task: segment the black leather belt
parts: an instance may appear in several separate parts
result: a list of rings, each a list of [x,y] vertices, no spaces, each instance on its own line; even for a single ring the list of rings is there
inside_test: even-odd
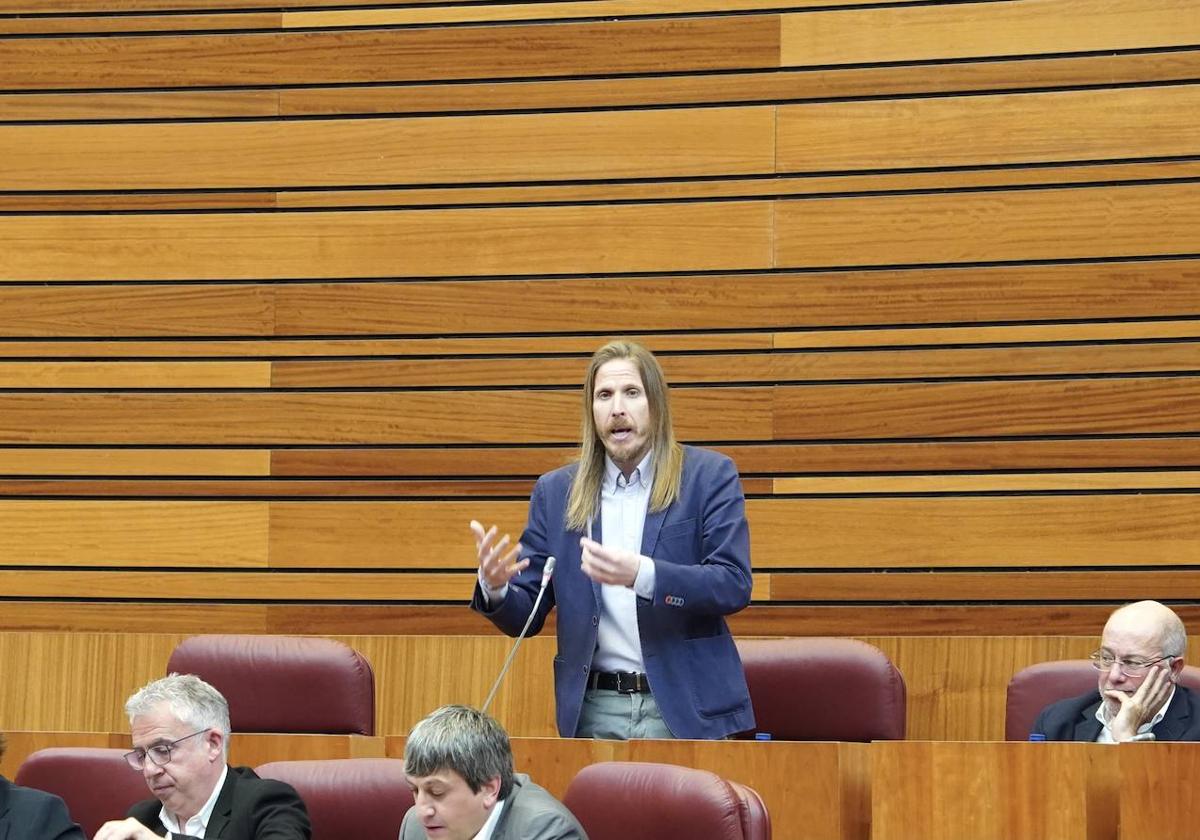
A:
[[[588,687],[593,689],[612,690],[624,694],[647,693],[651,691],[647,675],[643,673],[631,672],[591,672],[588,682]]]

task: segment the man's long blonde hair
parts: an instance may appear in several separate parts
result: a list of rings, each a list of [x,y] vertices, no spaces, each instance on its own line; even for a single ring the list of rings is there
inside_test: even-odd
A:
[[[567,530],[583,532],[599,509],[601,487],[605,470],[605,450],[595,423],[593,411],[593,395],[597,370],[609,361],[626,359],[632,361],[638,370],[648,402],[651,427],[650,444],[653,454],[653,480],[649,505],[649,511],[660,511],[672,503],[679,497],[684,451],[674,438],[667,384],[660,365],[651,352],[633,341],[618,338],[595,351],[590,363],[583,388],[582,421],[578,466],[570,488],[566,516]]]

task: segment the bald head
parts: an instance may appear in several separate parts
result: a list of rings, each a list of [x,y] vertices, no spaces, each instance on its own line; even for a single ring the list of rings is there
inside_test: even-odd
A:
[[[1117,637],[1141,639],[1146,646],[1157,648],[1161,656],[1183,657],[1186,651],[1187,640],[1185,627],[1176,613],[1161,603],[1151,600],[1144,600],[1124,606],[1112,613],[1104,627],[1103,640]]]

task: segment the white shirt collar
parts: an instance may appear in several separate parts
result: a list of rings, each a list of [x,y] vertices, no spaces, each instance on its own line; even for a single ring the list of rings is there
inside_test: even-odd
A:
[[[505,800],[498,800],[490,815],[473,840],[490,840],[498,822],[505,803]]]
[[[225,783],[228,773],[228,765],[226,764],[210,796],[201,810],[181,827],[176,824],[174,816],[170,814],[164,806],[160,809],[159,817],[161,822],[168,830],[170,835],[179,834],[202,838],[204,837],[218,797]]]
[[[644,488],[650,488],[653,481],[653,450],[649,450],[629,477],[628,485],[639,485]],[[617,485],[617,481],[622,475],[621,470],[607,453],[605,459],[604,490],[612,491]]]

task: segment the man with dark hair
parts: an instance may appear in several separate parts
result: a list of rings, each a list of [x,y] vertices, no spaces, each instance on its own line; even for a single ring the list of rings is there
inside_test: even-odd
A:
[[[4,840],[86,840],[80,827],[70,819],[66,805],[61,798],[50,793],[15,785],[0,775],[0,837]],[[0,758],[4,756],[7,746],[6,737],[0,732]]]
[[[1185,627],[1176,613],[1159,602],[1150,600],[1129,604],[1115,611],[1105,624],[1100,647],[1090,658],[1099,673],[1097,690],[1050,704],[1040,713],[1032,731],[1045,736],[1046,740],[1110,743],[1153,740],[1176,741],[1200,741],[1200,697],[1177,683],[1184,666],[1187,641]]]
[[[141,772],[154,799],[133,805],[126,820],[106,822],[93,840],[155,840],[162,836],[179,840],[186,838],[221,838],[227,840],[310,840],[311,830],[306,808],[295,790],[283,782],[261,779],[249,768],[227,766],[230,725],[227,701],[215,688],[194,675],[174,674],[147,684],[128,699],[125,709],[130,721],[133,750],[124,756],[132,769]]]
[[[677,444],[672,427],[668,389],[659,363],[649,351],[632,341],[618,340],[604,345],[592,357],[583,388],[582,433],[578,460],[539,478],[530,501],[527,525],[518,545],[473,521],[479,574],[472,605],[510,636],[518,635],[533,607],[548,556],[556,557],[557,568],[530,627],[536,635],[551,609],[558,605],[558,653],[554,665],[558,731],[563,737],[718,739],[753,727],[754,719],[741,662],[724,617],[748,605],[752,589],[748,529],[740,480],[733,461],[718,452]]]
[[[462,706],[453,705],[440,708],[415,725],[406,742],[404,757],[406,775],[416,802],[404,817],[399,840],[587,840],[587,835],[570,812],[557,800],[523,774],[515,774],[508,736],[495,720],[481,712]]]

